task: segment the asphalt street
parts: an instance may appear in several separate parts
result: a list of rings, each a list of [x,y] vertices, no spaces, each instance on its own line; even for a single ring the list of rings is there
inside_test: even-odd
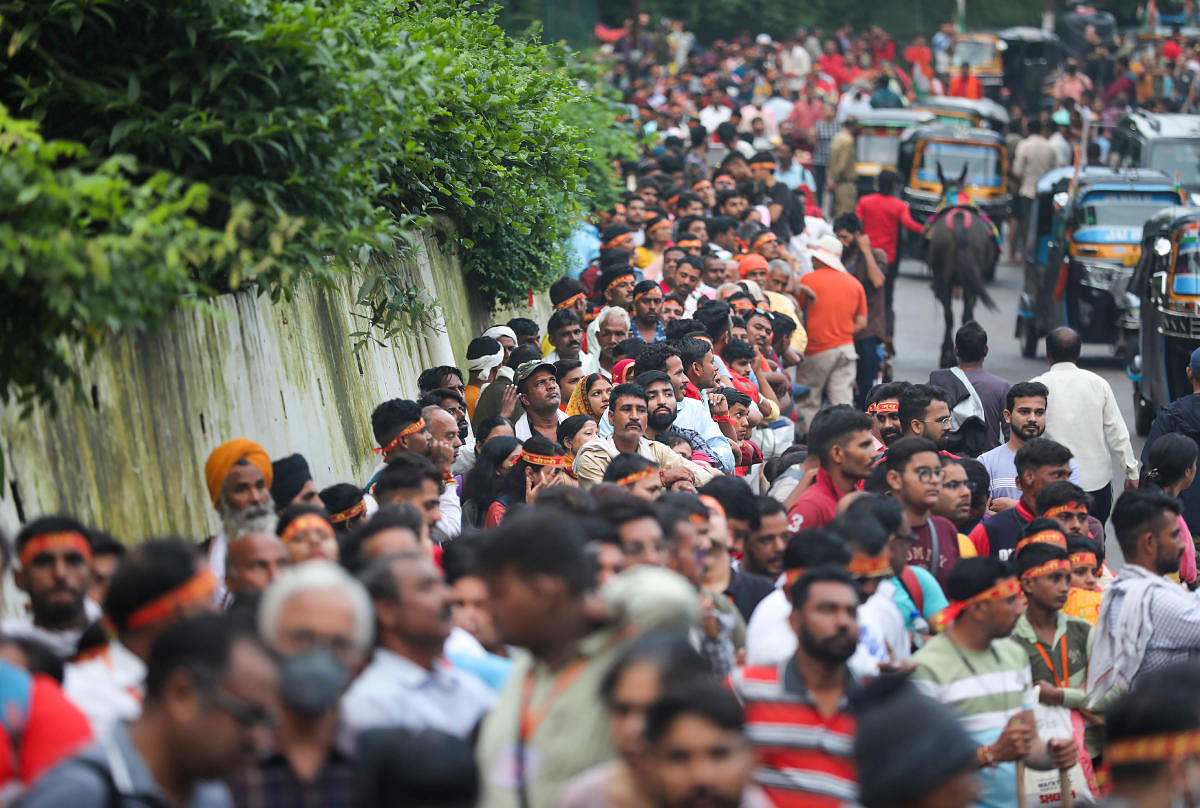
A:
[[[936,367],[943,328],[943,317],[940,305],[933,295],[928,271],[920,261],[905,260],[896,287],[894,306],[896,315],[894,377],[914,382],[927,380],[929,371]],[[995,312],[977,304],[975,318],[988,332],[989,353],[984,365],[986,369],[1014,383],[1031,378],[1047,369],[1043,344],[1036,359],[1023,358],[1014,331],[1018,296],[1021,290],[1023,266],[1003,262],[997,269],[995,280],[989,286],[989,291],[998,306]],[[1129,430],[1135,453],[1140,456],[1144,441],[1135,434],[1132,404],[1132,386],[1123,366],[1114,357],[1110,346],[1084,345],[1080,366],[1098,373],[1112,386]],[[1110,526],[1107,547],[1110,563],[1119,561],[1121,555],[1112,538]],[[961,324],[961,301],[955,300],[955,327]],[[1120,481],[1120,470],[1114,462],[1114,478]]]

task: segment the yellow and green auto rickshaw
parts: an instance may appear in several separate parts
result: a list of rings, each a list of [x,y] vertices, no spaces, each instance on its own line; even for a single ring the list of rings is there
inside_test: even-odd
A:
[[[1134,387],[1135,426],[1139,435],[1146,436],[1157,413],[1163,405],[1193,391],[1185,372],[1192,351],[1200,346],[1200,207],[1171,206],[1162,210],[1147,220],[1143,228],[1140,257],[1129,290],[1140,300],[1140,351],[1127,370]]]
[[[931,112],[941,121],[949,125],[979,128],[985,127],[1003,133],[1009,123],[1009,115],[1001,105],[989,98],[974,99],[946,96],[928,96],[914,106],[913,109]]]
[[[929,112],[905,109],[879,109],[859,113],[856,117],[859,128],[855,143],[856,149],[856,170],[858,177],[858,192],[861,196],[875,191],[876,179],[884,169],[897,170],[901,136],[907,128],[936,121],[936,116]]]
[[[956,35],[951,53],[952,74],[957,75],[961,66],[965,64],[969,65],[973,76],[978,78],[986,96],[990,98],[998,98],[1000,89],[1004,83],[1004,73],[1003,56],[1007,46],[1006,41],[995,33],[985,32],[964,32]]]
[[[917,221],[926,221],[935,211],[943,191],[938,175],[939,166],[944,176],[957,176],[966,168],[965,189],[971,201],[997,225],[1010,215],[1012,200],[1008,184],[1009,165],[1005,141],[999,133],[988,129],[949,126],[943,123],[932,123],[907,130],[901,137],[898,170],[905,185],[903,195]]]

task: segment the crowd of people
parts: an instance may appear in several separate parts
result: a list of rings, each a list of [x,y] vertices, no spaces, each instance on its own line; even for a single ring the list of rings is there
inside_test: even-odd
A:
[[[936,90],[942,57],[915,40],[900,62],[886,32],[804,32],[788,42],[719,43],[703,53],[680,25],[634,49],[652,61],[615,60],[612,81],[637,100],[645,132],[659,132],[622,203],[575,239],[577,267],[550,286],[548,320],[520,316],[482,331],[453,366],[430,367],[408,382],[416,396],[379,402],[369,420],[379,462],[368,480],[315,479],[297,446],[271,454],[251,437],[231,438],[210,452],[203,476],[221,531],[204,541],[111,534],[62,514],[32,518],[0,549],[30,609],[0,624],[0,798],[33,808],[132,806],[474,806],[527,808],[835,806],[1008,806],[1086,800],[1165,808],[1191,800],[1200,750],[1199,606],[1195,547],[1197,443],[1178,427],[1192,405],[1165,409],[1139,461],[1108,383],[1078,365],[1080,336],[1062,327],[1047,337],[1048,371],[1013,383],[986,370],[988,333],[974,321],[955,333],[956,365],[907,382],[890,378],[893,292],[901,227],[920,232],[885,172],[877,192],[856,200],[843,189],[856,80],[875,81],[871,103]],[[1123,558],[1116,575],[1104,559],[1109,521]],[[1187,368],[1200,392],[1200,350]]]

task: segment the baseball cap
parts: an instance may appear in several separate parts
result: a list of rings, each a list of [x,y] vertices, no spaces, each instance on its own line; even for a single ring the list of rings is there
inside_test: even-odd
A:
[[[516,370],[516,386],[519,392],[524,392],[524,384],[532,374],[539,370],[545,370],[554,376],[555,370],[553,364],[538,359],[522,363]]]

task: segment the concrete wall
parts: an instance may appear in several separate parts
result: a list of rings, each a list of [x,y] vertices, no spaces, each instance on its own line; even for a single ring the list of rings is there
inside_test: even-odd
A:
[[[380,401],[393,397],[414,398],[420,369],[441,364],[464,366],[467,342],[493,321],[503,322],[515,313],[489,314],[485,303],[467,290],[457,257],[444,253],[429,235],[404,269],[413,283],[440,301],[444,317],[438,325],[384,347],[371,344],[354,354],[352,333],[364,329],[363,312],[353,304],[356,280],[327,291],[302,282],[291,301],[272,304],[268,298],[242,293],[220,296],[209,313],[180,312],[172,327],[154,335],[113,337],[89,364],[78,354],[87,402],[74,402],[64,395],[57,418],[40,411],[20,422],[14,407],[0,413],[0,436],[8,470],[0,500],[0,525],[11,539],[21,519],[54,512],[69,513],[130,543],[148,536],[174,534],[198,538],[216,531],[218,524],[204,485],[203,465],[211,449],[230,438],[247,437],[260,442],[273,458],[299,451],[307,458],[318,486],[347,481],[365,483],[376,463],[369,414]],[[533,309],[518,312],[545,324],[550,308],[543,295]]]

